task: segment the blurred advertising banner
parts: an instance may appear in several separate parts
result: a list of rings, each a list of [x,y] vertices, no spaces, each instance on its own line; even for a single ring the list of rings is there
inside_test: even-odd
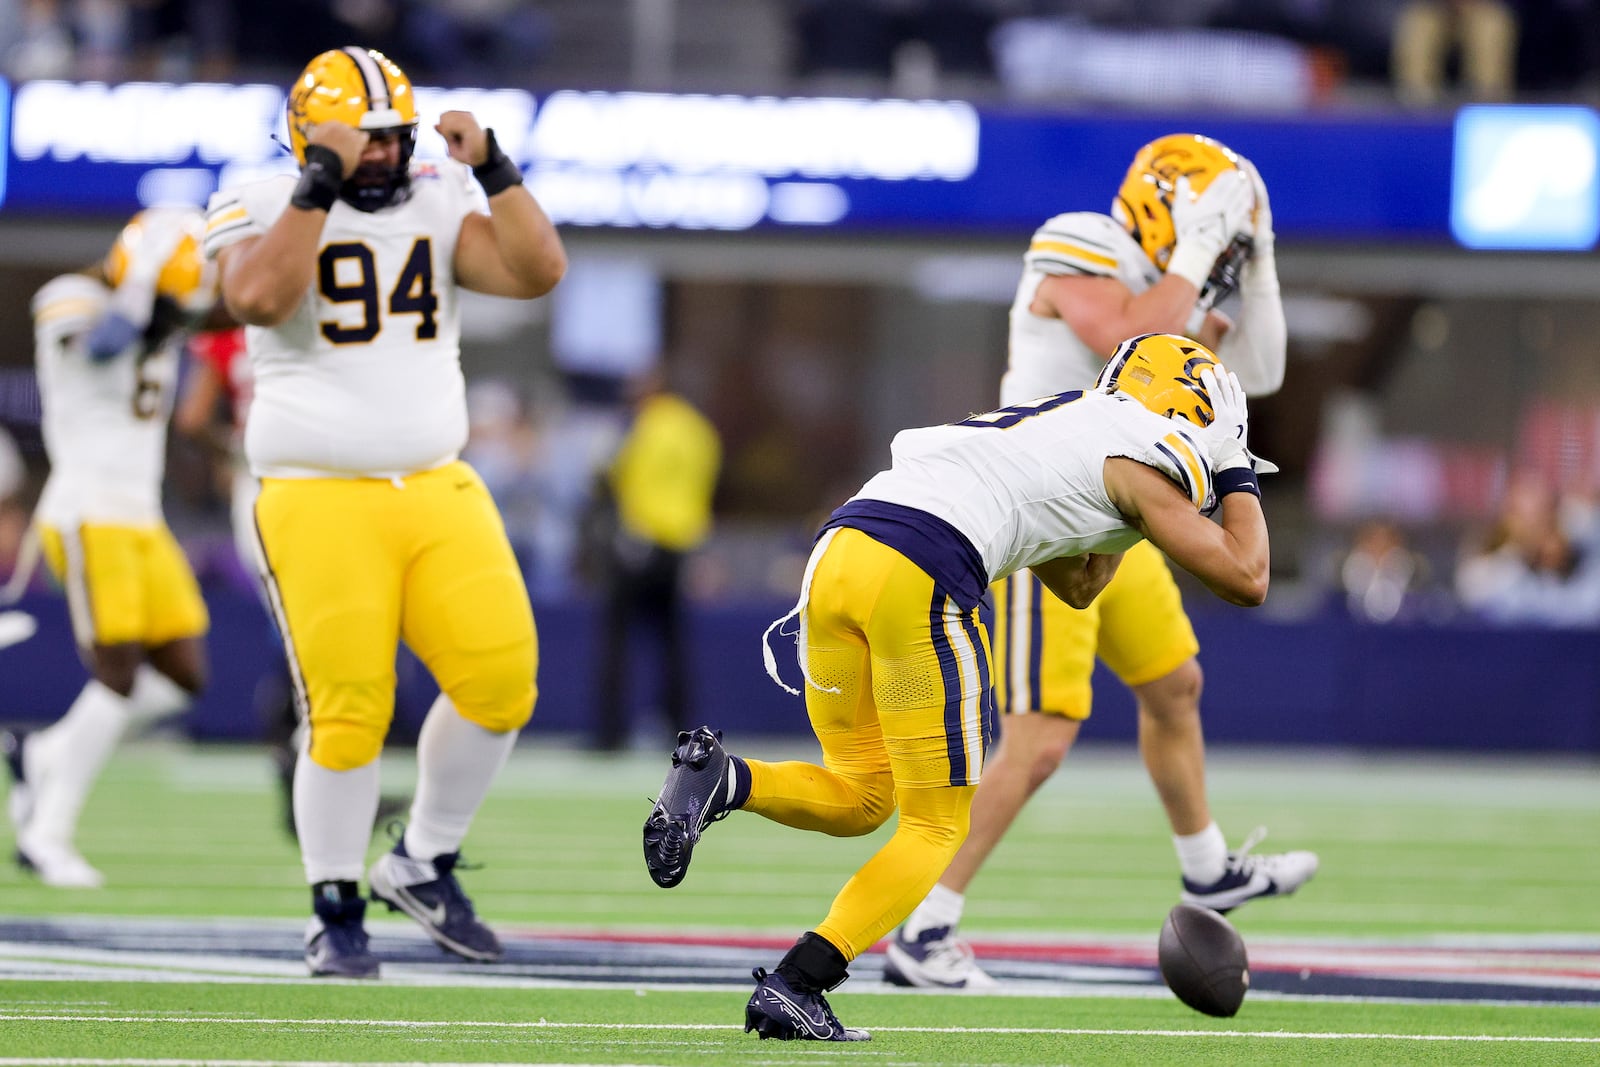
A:
[[[493,128],[552,217],[563,225],[633,229],[815,231],[914,236],[1026,233],[1060,210],[1106,210],[1121,175],[1105,161],[1131,158],[1142,144],[1168,132],[1191,131],[1211,135],[1254,160],[1272,188],[1276,229],[1287,238],[1348,244],[1461,245],[1471,248],[1585,250],[1600,238],[1600,184],[1595,175],[1600,122],[1592,110],[1573,107],[1466,107],[1458,113],[1253,114],[1068,111],[950,101],[561,91],[539,96],[525,91],[419,88],[419,159],[444,157],[432,124],[444,109],[466,109]],[[33,82],[0,88],[0,123],[9,127],[2,214],[16,216],[122,215],[142,205],[174,201],[202,202],[214,188],[293,168],[284,142],[283,89],[275,85]]]

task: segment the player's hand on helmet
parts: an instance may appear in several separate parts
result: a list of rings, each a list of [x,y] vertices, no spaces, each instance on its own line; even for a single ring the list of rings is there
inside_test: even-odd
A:
[[[87,353],[93,362],[102,363],[109,361],[128,348],[143,335],[143,327],[118,311],[112,310],[104,314],[91,330],[85,341]]]
[[[1214,471],[1252,465],[1247,445],[1248,427],[1248,413],[1245,395],[1235,374],[1224,369],[1220,375],[1215,368],[1207,366],[1199,372],[1199,380],[1205,388],[1213,410],[1213,421],[1202,431]]]
[[[307,139],[308,144],[325,147],[338,155],[342,168],[342,176],[347,178],[355,172],[370,138],[368,133],[339,120],[329,120],[315,124]]]
[[[1258,170],[1250,160],[1241,156],[1239,160],[1239,168],[1250,180],[1254,198],[1254,208],[1252,222],[1249,231],[1254,240],[1257,250],[1271,251],[1275,238],[1270,202],[1267,188]]]
[[[1212,250],[1213,258],[1239,233],[1248,227],[1254,199],[1254,193],[1248,177],[1236,168],[1218,173],[1198,197],[1193,193],[1187,176],[1179,177],[1174,193],[1172,211],[1176,243],[1180,247],[1189,242]]]
[[[454,110],[443,112],[434,128],[444,140],[450,157],[475,168],[487,161],[489,152],[486,132],[470,112]]]

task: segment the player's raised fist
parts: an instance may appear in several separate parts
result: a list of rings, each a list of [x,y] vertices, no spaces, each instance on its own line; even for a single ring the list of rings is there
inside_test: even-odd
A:
[[[369,134],[340,120],[326,120],[315,125],[307,139],[308,144],[319,145],[334,151],[339,157],[342,167],[342,173],[347,177],[353,173],[359,165],[362,153],[370,139]]]
[[[471,113],[463,111],[445,111],[434,128],[444,140],[451,158],[473,167],[483,164],[488,157],[487,134]]]

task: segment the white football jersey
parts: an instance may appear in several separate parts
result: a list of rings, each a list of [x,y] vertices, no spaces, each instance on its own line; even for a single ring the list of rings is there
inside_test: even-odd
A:
[[[412,164],[411,196],[401,203],[369,214],[336,201],[325,224],[312,285],[290,319],[275,327],[247,327],[246,341],[254,377],[254,390],[244,449],[253,473],[259,477],[393,476],[434,468],[456,459],[466,441],[468,425],[459,350],[458,286],[452,268],[462,222],[471,211],[488,211],[481,191],[465,165],[446,161]],[[262,235],[285,210],[296,183],[294,176],[278,176],[213,194],[208,209],[205,253],[210,258],[238,240]]]
[[[1104,482],[1104,461],[1109,457],[1126,457],[1155,467],[1170,476],[1198,507],[1208,506],[1212,495],[1212,475],[1206,453],[1188,424],[1157,415],[1123,395],[1073,391],[1042,397],[952,424],[901,431],[892,441],[892,466],[870,479],[853,499],[885,501],[933,514],[964,534],[983,559],[989,583],[1023,568],[1065,555],[1122,552],[1143,536],[1126,522],[1109,497]]]
[[[1079,339],[1063,319],[1037,316],[1029,310],[1040,283],[1049,275],[1084,275],[1117,278],[1135,295],[1149,289],[1162,277],[1159,270],[1125,229],[1110,216],[1085,211],[1055,215],[1035,233],[1024,259],[1024,268],[1010,312],[1008,368],[1001,381],[1000,404],[1013,404],[1066,389],[1089,388],[1112,353],[1095,351]]]
[[[39,520],[56,527],[71,527],[83,521],[141,525],[161,522],[161,495],[168,419],[172,409],[183,333],[177,330],[158,350],[142,355],[142,340],[103,363],[91,361],[85,341],[107,307],[112,291],[94,278],[79,273],[55,277],[38,291],[32,301],[37,379],[43,406],[42,430],[51,470],[37,509]]]

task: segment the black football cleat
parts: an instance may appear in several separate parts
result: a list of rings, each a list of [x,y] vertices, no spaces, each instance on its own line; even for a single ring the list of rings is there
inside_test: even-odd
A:
[[[685,876],[694,848],[706,826],[730,814],[736,782],[731,760],[720,743],[722,733],[703,726],[693,731],[680,731],[668,774],[655,805],[643,827],[643,848],[647,868],[652,879],[662,888],[676,887]]]
[[[756,968],[752,973],[757,986],[746,1007],[745,1032],[755,1031],[761,1039],[837,1041],[866,1041],[871,1039],[870,1033],[864,1029],[844,1027],[837,1018],[821,992],[802,993],[796,990],[779,974]]]

